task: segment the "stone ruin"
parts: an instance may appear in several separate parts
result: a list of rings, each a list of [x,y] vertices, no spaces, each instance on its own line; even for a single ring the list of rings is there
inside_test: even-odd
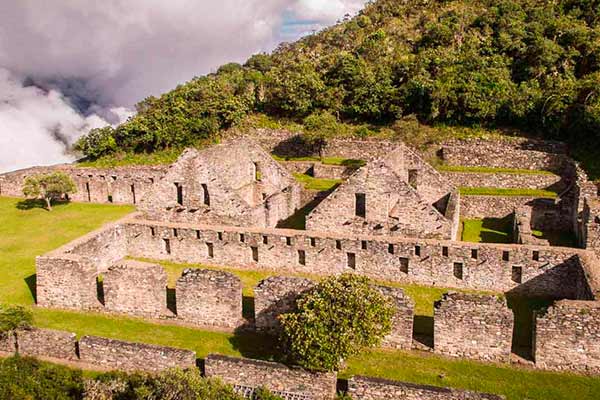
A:
[[[493,296],[476,295],[457,293],[444,294],[442,299],[435,304],[434,319],[434,350],[438,353],[455,357],[461,357],[488,361],[509,362],[511,353],[513,328],[514,324],[512,311],[507,307],[506,300]]]
[[[140,209],[150,219],[184,222],[195,222],[243,226],[274,227],[277,223],[293,214],[300,206],[300,184],[268,154],[253,142],[245,140],[232,140],[201,150],[188,149],[169,168],[164,177],[153,186],[149,194],[142,199]]]
[[[459,196],[457,189],[449,185],[440,174],[424,162],[416,163],[416,156],[402,145],[382,159],[373,161],[360,169],[352,175],[309,214],[306,221],[307,229],[326,232],[350,232],[358,234],[371,234],[446,239],[455,239],[458,230]]]

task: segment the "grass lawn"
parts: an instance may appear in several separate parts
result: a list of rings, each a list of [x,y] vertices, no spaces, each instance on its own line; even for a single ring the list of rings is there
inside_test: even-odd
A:
[[[438,171],[449,172],[476,173],[489,173],[491,174],[496,173],[528,175],[557,175],[549,171],[509,168],[484,167],[474,166],[462,166],[441,164],[435,167]]]
[[[340,179],[333,179],[315,178],[305,174],[294,173],[293,174],[297,181],[304,185],[305,189],[309,190],[322,191],[329,191],[333,190],[344,181]]]
[[[359,168],[367,164],[364,160],[354,159],[348,159],[340,157],[322,157],[322,158],[315,156],[293,157],[281,156],[275,154],[271,154],[273,158],[277,161],[311,161],[320,162],[326,165],[346,166],[347,167]]]
[[[491,243],[512,243],[513,237],[511,220],[507,218],[502,219],[496,218],[486,218],[484,219],[466,219],[462,221],[462,241],[480,243],[478,242]]]
[[[556,198],[558,194],[553,191],[538,189],[505,188],[472,187],[460,187],[459,190],[461,195],[470,196],[522,196],[526,197],[549,198]]]
[[[92,161],[83,161],[76,164],[77,166],[84,167],[107,168],[132,165],[164,165],[174,163],[182,152],[182,149],[167,149],[149,153],[120,153],[108,155]]]
[[[441,386],[449,386],[505,394],[509,400],[531,399],[548,400],[573,398],[574,393],[581,400],[600,398],[600,379],[575,375],[550,373],[467,361],[448,359],[420,352],[373,350],[349,359],[343,376],[359,374]],[[58,205],[52,213],[38,208],[18,210],[19,200],[0,198],[0,269],[0,301],[32,306],[33,297],[26,282],[35,272],[34,257],[55,248],[131,211],[130,207],[82,204]],[[212,353],[268,359],[277,359],[276,347],[271,339],[251,333],[235,334],[207,331],[146,321],[141,319],[92,313],[51,310],[33,307],[35,326],[73,331],[79,335],[99,335],[118,339],[166,345],[195,350],[200,358]],[[433,301],[441,296],[445,289],[403,285],[406,291],[417,303],[416,313],[425,318],[431,316]],[[232,271],[243,279],[245,297],[252,298],[251,288],[261,279],[269,275],[269,271]],[[184,265],[163,263],[169,274],[171,286]]]

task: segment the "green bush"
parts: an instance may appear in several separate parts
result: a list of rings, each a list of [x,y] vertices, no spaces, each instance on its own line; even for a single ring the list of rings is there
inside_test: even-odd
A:
[[[326,278],[297,301],[297,309],[291,313],[284,314],[279,317],[282,327],[281,340],[286,353],[290,360],[310,370],[337,370],[340,366],[340,362],[358,353],[365,347],[373,347],[379,345],[383,337],[391,331],[392,320],[395,310],[389,299],[372,286],[367,278],[351,274],[345,274]]]
[[[0,305],[0,336],[14,330],[19,329],[27,328],[31,326],[33,317],[30,311],[21,306],[4,305]]]
[[[68,195],[76,192],[77,188],[71,177],[65,173],[61,172],[52,172],[54,173],[31,175],[26,178],[23,187],[23,194],[29,198],[40,198],[44,200],[48,210],[52,210],[52,202],[61,199],[64,195]]]
[[[0,360],[0,399],[29,400],[45,399],[62,400],[77,400],[83,398],[83,380],[81,371],[73,370],[63,367],[46,363],[30,358],[14,357]]]

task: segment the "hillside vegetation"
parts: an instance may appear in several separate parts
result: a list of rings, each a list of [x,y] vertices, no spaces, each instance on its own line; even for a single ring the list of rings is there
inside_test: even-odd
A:
[[[241,124],[250,114],[261,113],[273,118],[284,118],[317,130],[325,126],[328,134],[335,134],[335,121],[354,124],[353,133],[361,137],[373,134],[376,127],[392,127],[410,115],[422,124],[476,127],[508,127],[538,134],[544,137],[590,146],[597,144],[600,137],[600,98],[597,92],[600,82],[600,46],[598,22],[600,13],[595,1],[558,0],[550,2],[534,0],[436,0],[378,0],[371,3],[357,16],[292,44],[282,44],[271,54],[255,54],[244,65],[226,64],[213,74],[196,78],[159,97],[150,97],[137,104],[138,114],[120,127],[95,130],[79,142],[78,148],[92,158],[116,152],[149,152],[213,141],[219,131]]]

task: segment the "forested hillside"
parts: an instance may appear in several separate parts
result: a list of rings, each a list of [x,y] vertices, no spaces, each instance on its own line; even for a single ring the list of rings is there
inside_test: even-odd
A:
[[[282,45],[270,55],[261,54],[251,57],[244,65],[226,64],[217,73],[197,78],[158,98],[149,97],[137,105],[137,115],[116,129],[95,130],[79,142],[79,149],[93,158],[117,151],[146,152],[189,145],[211,138],[219,131],[241,123],[249,114],[264,113],[275,118],[283,117],[301,122],[312,114],[312,121],[335,119],[358,124],[390,125],[408,115],[415,115],[422,124],[517,128],[549,138],[593,145],[600,139],[600,32],[599,27],[600,7],[596,1],[484,0],[429,1],[423,0],[379,0],[371,3],[356,17],[294,43]]]

